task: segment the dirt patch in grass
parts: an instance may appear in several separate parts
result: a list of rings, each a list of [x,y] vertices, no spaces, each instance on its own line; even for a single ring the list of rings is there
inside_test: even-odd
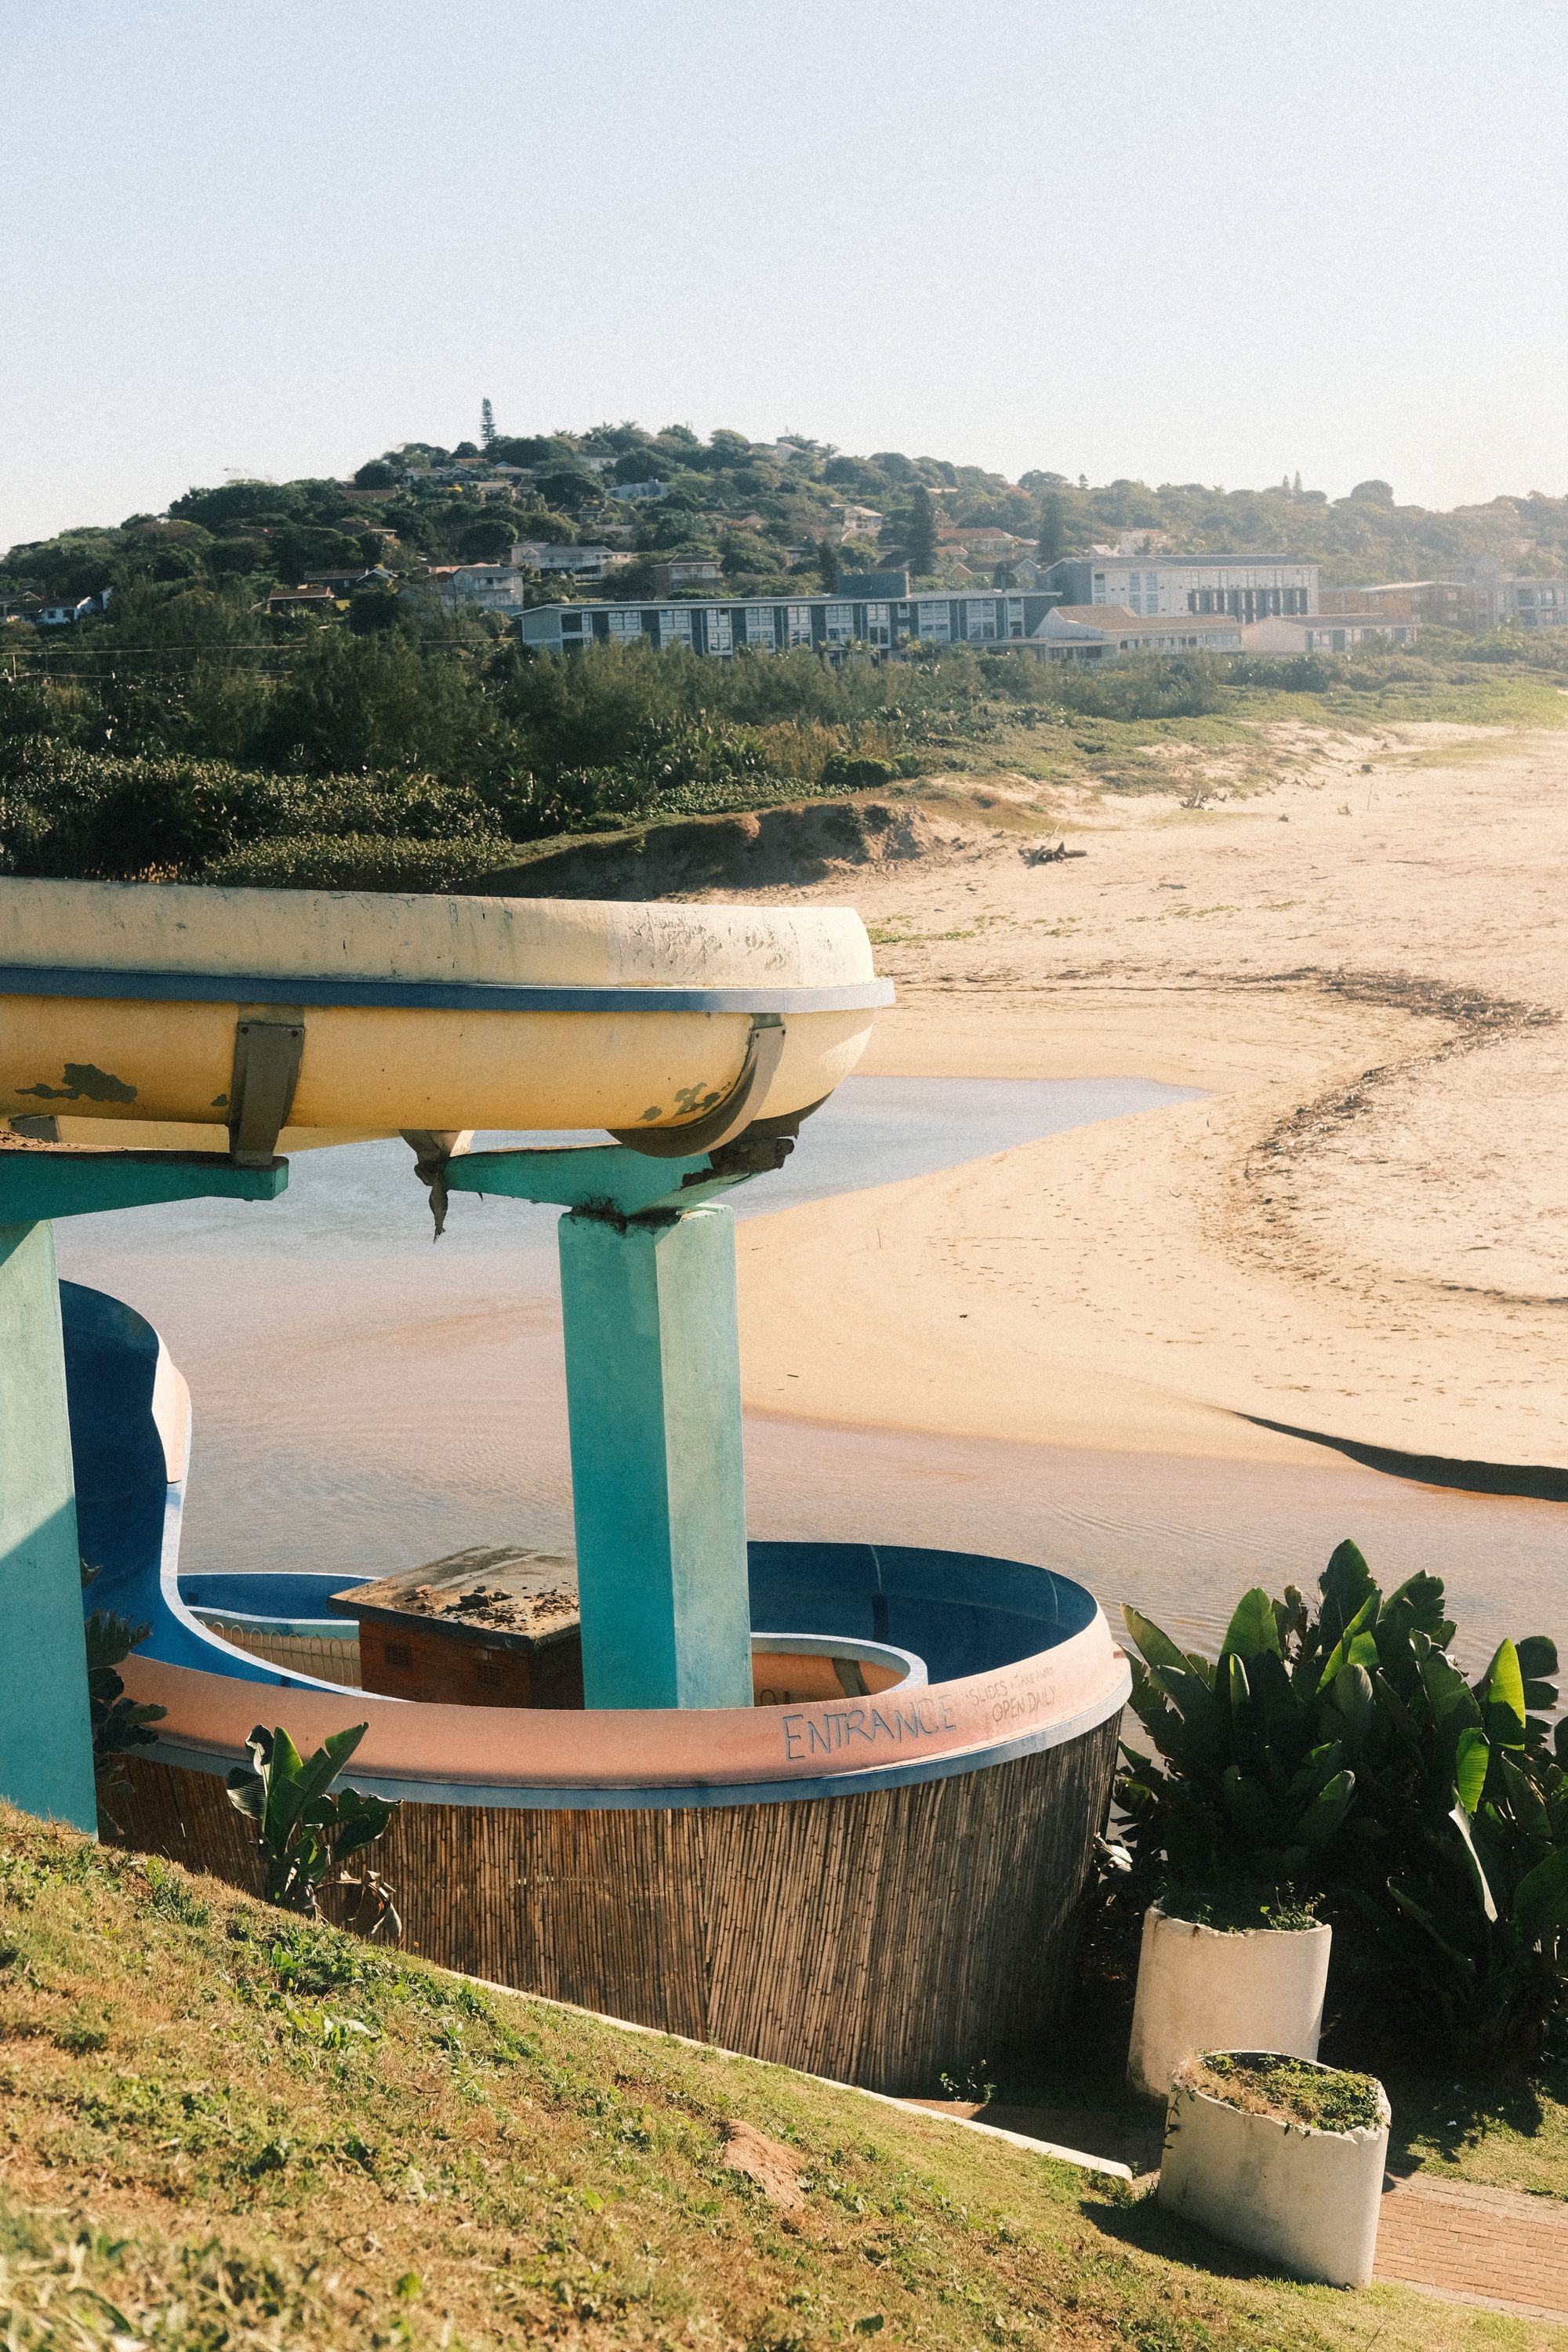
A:
[[[742,2121],[731,2121],[725,2128],[722,2161],[728,2168],[747,2177],[778,2210],[796,2213],[807,2204],[799,2154]]]

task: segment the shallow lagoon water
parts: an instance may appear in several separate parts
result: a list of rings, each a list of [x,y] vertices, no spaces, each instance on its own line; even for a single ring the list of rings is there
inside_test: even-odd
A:
[[[390,1141],[294,1158],[288,1195],[275,1204],[208,1203],[63,1221],[57,1231],[62,1273],[124,1297],[159,1327],[193,1390],[194,1443],[183,1561],[190,1569],[324,1569],[351,1580],[384,1574],[475,1542],[570,1543],[571,1514],[553,1231],[556,1211],[458,1195],[438,1246],[406,1146]],[[1387,1582],[1423,1568],[1444,1575],[1470,1653],[1508,1632],[1545,1631],[1568,1648],[1568,1506],[1451,1494],[1357,1467],[1328,1451],[1283,1465],[1021,1445],[814,1425],[755,1414],[748,1419],[749,1513],[754,1534],[928,1543],[1039,1560],[1086,1581],[1108,1605],[1130,1598],[1189,1643],[1215,1646],[1233,1601],[1248,1583],[1310,1582],[1340,1536],[1353,1533]],[[1186,1091],[1137,1080],[1025,1081],[851,1078],[809,1123],[785,1169],[731,1196],[740,1216],[932,1171],[1081,1124],[1184,1098]]]

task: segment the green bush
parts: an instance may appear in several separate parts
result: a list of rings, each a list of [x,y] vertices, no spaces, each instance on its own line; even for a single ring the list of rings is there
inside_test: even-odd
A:
[[[392,835],[316,833],[254,842],[208,864],[198,878],[205,882],[237,887],[399,892],[459,892],[476,877],[513,863],[513,845],[502,835],[437,841]]]
[[[1124,1912],[1166,1895],[1181,1909],[1197,1894],[1261,1918],[1265,1908],[1310,1902],[1336,1927],[1338,1999],[1363,2031],[1385,2037],[1402,2022],[1421,2035],[1440,2027],[1448,2047],[1487,2060],[1533,2053],[1563,2003],[1568,1977],[1568,1780],[1544,1719],[1556,1704],[1556,1650],[1544,1636],[1504,1642],[1473,1685],[1452,1664],[1441,1580],[1419,1574],[1384,1598],[1355,1545],[1338,1547],[1321,1578],[1315,1607],[1293,1586],[1278,1601],[1258,1589],[1242,1597],[1215,1662],[1182,1650],[1132,1609],[1124,1612],[1134,1648],[1132,1706],[1161,1762],[1125,1746],[1116,1792],[1125,1834],[1108,1891]]]
[[[0,744],[0,870],[24,875],[120,879],[241,879],[297,858],[301,840],[323,843],[363,862],[374,842],[386,862],[456,874],[506,861],[502,819],[474,787],[441,784],[426,774],[303,777],[267,774],[218,761],[120,756],[42,743]],[[425,854],[438,843],[453,845],[447,859]]]
[[[239,770],[225,762],[171,757],[120,757],[46,743],[17,746],[0,767],[0,868],[25,876],[170,878],[287,821],[288,786],[283,779]]]
[[[889,759],[836,752],[825,764],[822,781],[826,784],[854,789],[883,785],[892,781],[904,772],[900,761]]]
[[[145,1623],[134,1624],[112,1612],[94,1611],[86,1619],[84,1628],[87,1679],[96,1790],[100,1810],[107,1814],[113,1799],[128,1785],[123,1769],[123,1757],[137,1748],[154,1744],[156,1736],[150,1727],[164,1717],[167,1710],[160,1705],[133,1701],[126,1696],[124,1682],[116,1670],[148,1636],[151,1628]],[[79,1563],[82,1586],[87,1589],[101,1571],[84,1560]]]
[[[1208,715],[1220,711],[1226,702],[1226,668],[1222,661],[1202,652],[1168,656],[1142,656],[1101,668],[1063,663],[1054,666],[1047,698],[1082,715],[1124,721]]]

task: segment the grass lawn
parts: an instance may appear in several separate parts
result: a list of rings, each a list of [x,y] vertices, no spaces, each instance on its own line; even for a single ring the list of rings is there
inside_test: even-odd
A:
[[[1394,2169],[1417,2168],[1426,2174],[1529,2192],[1550,2199],[1568,2200],[1568,2062],[1559,2058],[1543,2065],[1532,2078],[1481,2083],[1388,2075],[1386,2079],[1394,2116],[1389,2163]]]
[[[1342,727],[1396,722],[1433,722],[1556,729],[1568,724],[1568,675],[1456,661],[1446,677],[1392,678],[1376,686],[1338,686],[1306,693],[1239,688],[1235,708],[1238,717],[1268,721],[1293,719],[1305,724]]]
[[[1281,2282],[1163,2220],[1135,2190],[773,2068],[635,2033],[466,1981],[272,1911],[215,1883],[0,1812],[1,2319],[9,2347],[152,2348],[457,2347],[514,2343],[704,2346],[780,2352],[861,2340],[934,2347],[1104,2345],[1152,2352],[1225,2346],[1321,2352],[1375,2342],[1386,2352],[1532,2341],[1540,2331],[1381,2286],[1356,2296]],[[772,2193],[725,2159],[738,2123],[774,2143]]]

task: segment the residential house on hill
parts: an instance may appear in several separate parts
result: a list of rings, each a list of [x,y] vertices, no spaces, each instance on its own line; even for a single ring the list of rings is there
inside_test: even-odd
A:
[[[1037,542],[994,526],[943,526],[937,533],[938,551],[961,563],[984,568],[1014,563],[1034,553]]]
[[[100,596],[89,596],[68,602],[47,602],[29,615],[38,627],[69,626],[86,619],[105,608],[110,592],[105,589]]]
[[[719,561],[711,558],[688,557],[658,562],[651,566],[655,594],[665,595],[685,589],[718,586],[722,581],[722,567]]]
[[[514,542],[510,554],[512,567],[522,567],[534,572],[558,572],[590,581],[603,578],[606,572],[631,561],[628,553],[605,544],[583,545],[521,540]]]
[[[524,605],[527,572],[513,565],[475,563],[465,565],[433,567],[410,584],[414,592],[436,596],[447,608],[520,614]]]
[[[321,583],[275,589],[268,594],[267,608],[268,615],[296,610],[314,609],[324,613],[335,610],[340,600],[331,587]]]
[[[831,507],[828,510],[828,527],[823,535],[832,542],[840,544],[848,541],[858,541],[875,543],[880,535],[885,518],[880,511],[859,504],[847,503]]]
[[[307,572],[301,585],[310,588],[324,587],[335,597],[347,597],[365,587],[392,585],[393,574],[383,566],[360,567],[351,569],[328,570]]]

